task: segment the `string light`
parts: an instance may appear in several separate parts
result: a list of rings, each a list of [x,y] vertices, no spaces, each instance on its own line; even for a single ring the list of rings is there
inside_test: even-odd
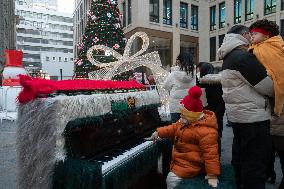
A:
[[[164,88],[162,87],[162,83],[167,75],[168,75],[168,71],[162,68],[161,60],[157,51],[149,53],[142,55],[143,53],[147,51],[149,44],[149,38],[145,32],[137,32],[131,36],[126,45],[125,50],[123,56],[113,49],[106,46],[100,45],[96,45],[90,48],[87,52],[87,58],[92,64],[102,68],[102,69],[89,73],[89,79],[103,79],[110,80],[115,76],[128,71],[140,67],[144,66],[148,68],[152,71],[154,78],[157,84],[157,89],[161,98],[161,102],[165,105],[168,101],[168,94]],[[118,60],[113,62],[107,63],[102,63],[94,59],[93,54],[94,50],[98,51],[98,50],[106,52],[106,51],[111,52],[113,57],[114,57]],[[131,52],[131,48],[134,41],[136,37],[140,37],[143,41],[141,49],[137,52],[134,55],[130,56]]]

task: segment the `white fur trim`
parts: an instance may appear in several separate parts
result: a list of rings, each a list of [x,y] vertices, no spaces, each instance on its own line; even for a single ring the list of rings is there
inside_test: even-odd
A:
[[[26,75],[27,73],[25,69],[20,67],[5,67],[3,71],[3,75],[4,79],[13,78],[18,78],[17,74],[18,75],[21,74]]]
[[[200,83],[203,84],[221,84],[221,75],[220,73],[218,74],[208,74],[204,76],[201,78],[200,79]]]

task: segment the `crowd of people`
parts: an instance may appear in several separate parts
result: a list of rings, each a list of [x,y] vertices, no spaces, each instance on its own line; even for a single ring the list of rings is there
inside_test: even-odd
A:
[[[279,34],[279,27],[274,22],[265,19],[254,22],[249,28],[243,25],[235,25],[228,31],[218,52],[219,59],[223,61],[220,74],[210,63],[202,62],[195,64],[191,55],[183,52],[177,57],[176,62],[164,84],[164,88],[169,91],[170,97],[169,101],[172,124],[164,127],[158,128],[149,139],[154,140],[161,138],[170,138],[173,144],[170,172],[166,180],[168,189],[174,188],[183,180],[191,179],[204,174],[210,186],[217,187],[220,170],[221,142],[223,126],[223,118],[226,111],[227,120],[233,130],[232,158],[231,162],[235,172],[235,178],[237,189],[265,189],[265,182],[275,183],[274,160],[276,151],[280,159],[282,172],[284,175],[284,115],[283,111],[284,97],[284,43]],[[278,189],[284,189],[284,182],[283,178]]]

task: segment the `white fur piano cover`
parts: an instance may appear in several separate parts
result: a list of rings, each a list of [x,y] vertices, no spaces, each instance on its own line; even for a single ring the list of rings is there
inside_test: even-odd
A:
[[[18,188],[23,189],[48,189],[52,188],[52,179],[55,163],[66,158],[66,153],[64,149],[65,139],[63,135],[64,129],[68,122],[78,118],[82,118],[88,116],[99,116],[111,112],[111,100],[116,101],[123,100],[129,97],[135,97],[135,106],[140,107],[145,105],[156,104],[160,103],[160,99],[157,91],[153,90],[151,91],[144,91],[125,93],[103,94],[68,96],[59,96],[52,98],[37,99],[26,104],[20,104],[18,112],[17,148],[19,160],[18,163],[19,167]]]

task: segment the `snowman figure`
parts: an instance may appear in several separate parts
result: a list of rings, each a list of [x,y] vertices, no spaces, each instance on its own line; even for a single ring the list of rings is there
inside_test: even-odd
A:
[[[5,50],[5,54],[6,62],[3,72],[3,77],[2,86],[20,86],[20,83],[18,75],[21,74],[26,75],[27,73],[23,66],[22,61],[23,56],[23,52],[22,51],[14,50]]]

